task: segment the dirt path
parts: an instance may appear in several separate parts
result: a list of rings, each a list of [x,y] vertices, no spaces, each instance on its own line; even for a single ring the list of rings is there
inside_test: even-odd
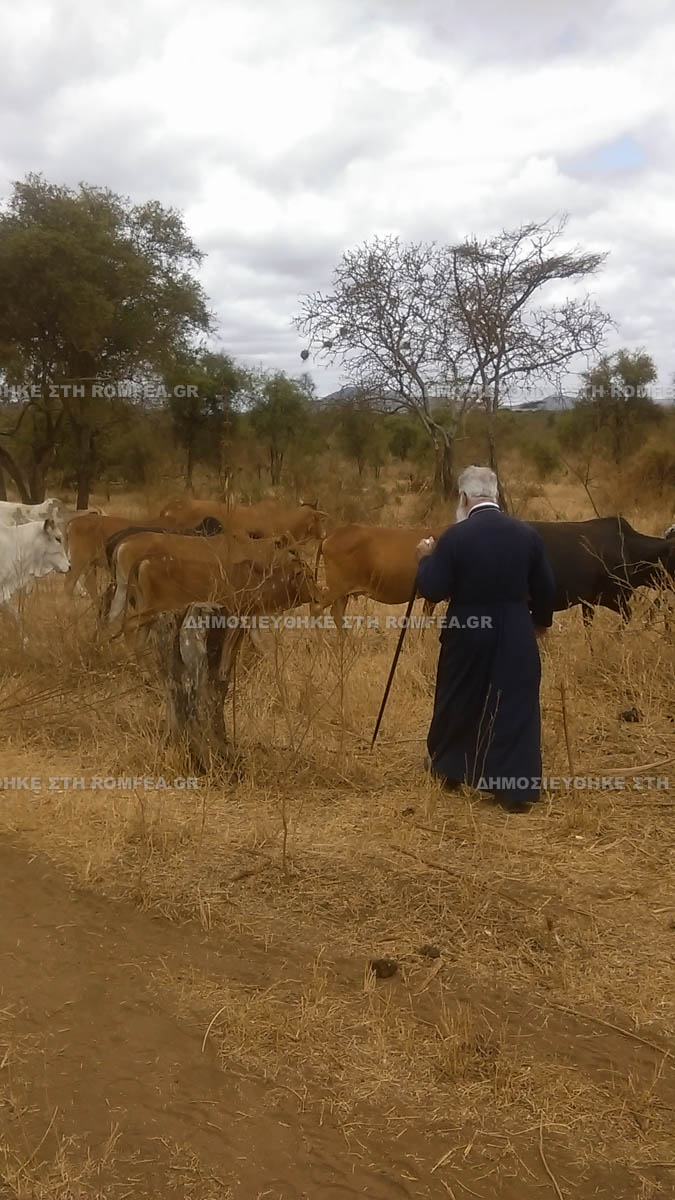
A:
[[[184,971],[190,958],[209,959],[210,971],[217,970],[217,955],[191,927],[188,937],[174,926],[123,905],[112,904],[70,889],[59,875],[17,845],[5,842],[0,848],[0,958],[3,964],[0,1006],[4,1015],[0,1037],[6,1049],[0,1123],[5,1150],[6,1195],[34,1195],[39,1164],[53,1164],[43,1195],[55,1196],[54,1166],[66,1145],[69,1156],[65,1174],[72,1176],[90,1158],[75,1196],[154,1197],[176,1195],[254,1200],[259,1196],[291,1200],[365,1196],[388,1199],[433,1195],[399,1148],[376,1144],[356,1158],[336,1125],[299,1112],[294,1096],[284,1108],[266,1083],[223,1073],[209,1042],[202,1053],[202,1034],[182,1024],[162,1001],[152,980],[157,969]],[[222,969],[250,975],[252,966],[232,951]]]
[[[279,978],[280,963],[254,941],[202,933],[71,887],[54,868],[12,839],[3,840],[0,851],[0,1200],[116,1200],[176,1197],[195,1200],[346,1200],[360,1196],[383,1200],[419,1200],[471,1194],[482,1200],[533,1200],[558,1194],[539,1154],[537,1129],[515,1138],[499,1132],[477,1139],[478,1163],[470,1166],[461,1147],[473,1148],[478,1131],[437,1127],[432,1137],[411,1126],[392,1139],[382,1133],[382,1122],[360,1122],[357,1137],[327,1112],[304,1106],[301,1095],[272,1082],[226,1070],[217,1058],[215,1038],[204,1041],[205,1021],[178,1003],[179,984],[193,969],[210,978],[263,988]],[[669,1107],[675,1100],[659,1055],[608,1030],[600,1045],[579,1022],[564,1016],[522,1019],[510,996],[508,1012],[545,1055],[554,1049],[556,1060],[611,1075],[623,1057],[622,1071],[656,1078]],[[559,1137],[549,1141],[549,1158],[564,1186],[562,1195],[633,1200],[643,1182],[650,1197],[670,1195],[670,1170],[650,1170],[648,1183],[618,1165],[581,1169],[573,1142]],[[450,1187],[432,1169],[446,1153],[455,1154]],[[515,1170],[500,1167],[507,1144],[516,1154]]]

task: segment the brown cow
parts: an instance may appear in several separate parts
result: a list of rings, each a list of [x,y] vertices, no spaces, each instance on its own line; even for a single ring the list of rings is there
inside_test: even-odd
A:
[[[98,604],[96,580],[96,569],[109,570],[109,559],[107,553],[107,542],[117,534],[130,532],[135,529],[144,530],[151,527],[157,530],[177,529],[174,523],[167,519],[151,518],[134,518],[86,513],[72,518],[67,525],[66,535],[71,567],[66,578],[66,594],[71,597],[79,580],[83,576],[83,584],[93,603]],[[199,529],[189,529],[181,532],[199,532]],[[211,533],[211,529],[205,529],[204,533]]]
[[[115,589],[110,605],[108,619],[111,625],[126,612],[128,581],[135,567],[142,559],[159,555],[178,557],[190,557],[191,561],[203,562],[225,572],[232,564],[252,558],[263,564],[270,564],[281,539],[254,539],[245,534],[226,531],[208,538],[186,538],[183,533],[149,532],[132,533],[117,544],[112,554],[111,567]]]
[[[69,521],[67,528],[67,544],[71,565],[65,581],[66,595],[72,596],[80,578],[93,603],[97,603],[96,568],[107,568],[105,548],[108,537],[124,529],[149,523],[149,518],[135,519],[124,516],[112,516],[87,513],[76,517]]]
[[[239,505],[229,506],[219,501],[183,499],[170,502],[161,510],[160,517],[185,526],[195,523],[206,516],[212,516],[221,521],[224,527],[257,538],[274,537],[290,534],[292,539],[298,543],[313,539],[321,539],[325,532],[323,521],[328,515],[319,509],[315,503],[302,502],[294,507],[277,500],[264,500],[250,506]]]
[[[349,596],[365,595],[381,603],[395,605],[405,603],[410,599],[417,571],[416,548],[421,539],[431,536],[437,539],[446,527],[394,527],[351,524],[337,528],[324,539],[318,549],[316,559],[316,573],[322,555],[325,563],[326,586],[317,610],[330,606],[333,618],[340,627]],[[433,612],[434,605],[425,603],[425,613]]]
[[[243,633],[253,616],[278,612],[316,601],[317,593],[311,570],[294,551],[275,548],[263,561],[253,553],[227,564],[194,557],[192,543],[189,548],[183,545],[176,554],[159,553],[136,560],[129,578],[129,590],[135,602],[135,614],[125,616],[124,631],[128,646],[135,633],[136,654],[143,649],[152,622],[162,613],[180,611],[192,604],[211,604],[225,609],[228,615],[241,621],[239,633]]]

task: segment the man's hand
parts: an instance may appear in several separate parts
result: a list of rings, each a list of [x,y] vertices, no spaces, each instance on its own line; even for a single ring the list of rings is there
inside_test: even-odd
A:
[[[416,556],[418,561],[422,558],[428,556],[432,551],[435,545],[435,540],[433,537],[429,537],[421,540],[416,547]]]

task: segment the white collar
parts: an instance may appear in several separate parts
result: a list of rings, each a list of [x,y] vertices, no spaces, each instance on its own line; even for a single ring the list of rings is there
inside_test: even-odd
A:
[[[467,519],[476,511],[480,509],[489,507],[494,508],[501,512],[499,506],[496,502],[492,502],[484,501],[486,502],[481,502],[473,506],[467,515]]]

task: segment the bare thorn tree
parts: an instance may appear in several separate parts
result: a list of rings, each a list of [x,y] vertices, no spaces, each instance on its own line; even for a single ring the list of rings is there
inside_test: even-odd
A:
[[[443,384],[458,375],[457,364],[451,361],[450,348],[444,336],[444,301],[448,289],[447,262],[434,245],[419,243],[404,244],[396,237],[378,238],[344,254],[333,275],[333,291],[326,295],[319,292],[302,298],[300,314],[294,322],[317,356],[340,364],[348,378],[375,403],[384,398],[390,409],[407,409],[421,421],[435,449],[437,484],[447,496],[453,488],[452,444],[465,399],[458,394],[452,396],[450,427],[436,420],[433,402]]]
[[[295,323],[317,357],[340,363],[349,380],[375,397],[387,397],[390,406],[409,410],[421,421],[435,448],[437,488],[447,497],[453,490],[453,446],[463,414],[474,404],[482,404],[486,413],[490,463],[497,470],[494,415],[514,385],[560,377],[577,355],[595,355],[610,320],[588,297],[558,300],[541,290],[562,281],[579,281],[597,270],[605,255],[557,248],[567,220],[557,222],[531,223],[482,241],[473,237],[454,247],[425,243],[403,243],[396,237],[376,238],[344,254],[334,273],[332,292],[304,296]],[[442,397],[446,418],[441,422],[437,411]]]
[[[611,320],[587,295],[557,299],[554,287],[563,281],[580,281],[597,271],[607,255],[586,252],[579,248],[564,251],[558,247],[568,221],[565,216],[557,222],[531,223],[482,241],[471,238],[447,251],[451,264],[453,286],[448,295],[448,323],[469,346],[486,418],[490,465],[498,472],[494,419],[501,403],[514,388],[540,380],[558,381],[577,356],[596,356]]]

